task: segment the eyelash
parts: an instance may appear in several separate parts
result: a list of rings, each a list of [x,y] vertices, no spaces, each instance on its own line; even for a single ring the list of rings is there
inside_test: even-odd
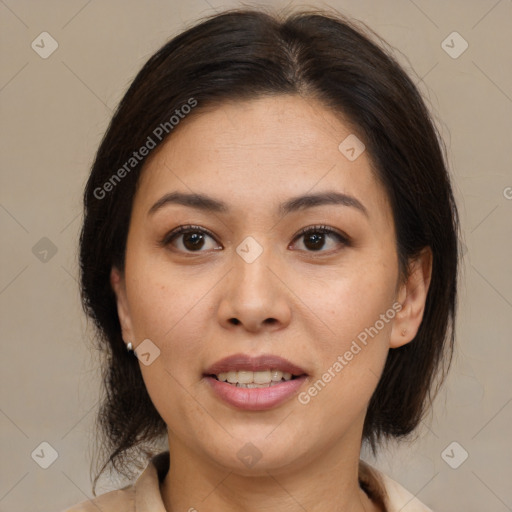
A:
[[[293,240],[294,242],[300,238],[311,233],[320,234],[326,234],[334,236],[344,246],[350,246],[350,241],[349,237],[325,225],[317,225],[304,228],[295,236]],[[333,251],[326,251],[320,250],[318,251],[305,251],[311,253],[329,253]]]
[[[351,241],[349,237],[325,225],[317,225],[304,228],[294,236],[293,242],[294,242],[301,237],[311,233],[320,234],[327,234],[335,236],[343,246],[347,247],[351,245]],[[182,225],[168,233],[159,243],[160,246],[165,247],[180,235],[192,233],[199,233],[208,235],[215,240],[215,237],[213,233],[206,229],[195,225]],[[321,250],[317,251],[305,251],[309,253],[329,253],[333,251],[326,251]],[[204,252],[206,251],[187,251],[186,254],[191,254]]]

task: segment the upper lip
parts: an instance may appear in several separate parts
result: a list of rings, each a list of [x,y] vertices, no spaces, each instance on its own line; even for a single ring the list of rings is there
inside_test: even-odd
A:
[[[251,356],[246,354],[238,353],[224,358],[216,362],[205,371],[205,375],[216,375],[231,371],[250,371],[279,370],[283,372],[287,372],[293,375],[298,376],[306,374],[305,370],[285,359],[281,357],[269,354],[264,354],[257,356]]]

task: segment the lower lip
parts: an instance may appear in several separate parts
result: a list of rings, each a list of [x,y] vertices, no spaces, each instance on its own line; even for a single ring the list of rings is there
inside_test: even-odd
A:
[[[288,381],[284,381],[278,384],[264,388],[244,388],[233,385],[226,382],[219,381],[213,377],[207,376],[205,378],[208,382],[217,396],[229,404],[239,409],[257,411],[269,409],[277,406],[289,399],[292,396],[297,394],[298,390],[306,380],[306,376],[304,375]]]

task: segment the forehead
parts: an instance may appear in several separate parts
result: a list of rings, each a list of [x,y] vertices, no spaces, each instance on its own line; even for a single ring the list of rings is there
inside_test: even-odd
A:
[[[348,121],[315,100],[305,99],[299,96],[277,95],[244,101],[228,102],[198,113],[183,121],[167,140],[151,154],[144,167],[136,196],[136,206],[148,210],[163,194],[177,190],[190,193],[200,193],[223,199],[236,212],[270,213],[269,206],[278,204],[292,196],[329,190],[359,197],[362,203],[373,203],[373,212],[368,208],[370,214],[390,214],[385,191],[376,178],[369,155],[365,150],[355,159],[348,159],[343,141],[357,142],[363,138]]]

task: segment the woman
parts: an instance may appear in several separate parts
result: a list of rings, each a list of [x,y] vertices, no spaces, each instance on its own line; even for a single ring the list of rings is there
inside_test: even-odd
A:
[[[394,481],[359,459],[363,441],[375,451],[385,439],[404,437],[414,431],[448,369],[452,354],[457,280],[457,213],[437,131],[416,88],[395,60],[341,15],[301,12],[284,17],[253,10],[235,10],[212,16],[174,38],[149,59],[124,96],[98,151],[85,192],[85,214],[80,243],[81,289],[85,310],[95,322],[105,359],[105,396],[99,417],[106,463],[128,476],[132,467],[145,468],[134,484],[71,507],[70,511],[114,510],[159,511],[418,511],[431,510]]]

